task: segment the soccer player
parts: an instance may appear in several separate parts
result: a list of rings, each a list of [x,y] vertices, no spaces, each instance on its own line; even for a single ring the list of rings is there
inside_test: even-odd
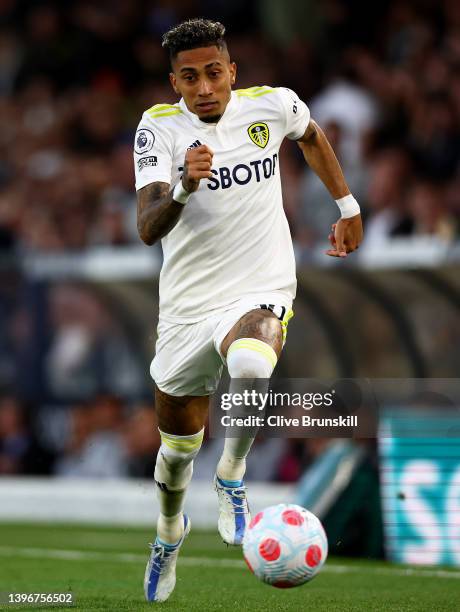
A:
[[[297,141],[309,166],[317,173],[342,211],[330,237],[329,256],[347,257],[362,241],[362,227],[359,207],[348,188],[336,158],[323,132],[311,117],[308,108],[293,91],[282,87],[260,86],[232,91],[236,78],[236,65],[230,59],[221,23],[192,18],[164,34],[163,46],[169,53],[171,64],[170,83],[181,99],[177,104],[156,104],[144,113],[135,136],[134,150],[138,207],[138,228],[141,239],[149,246],[161,239],[164,257],[159,286],[160,308],[156,353],[151,365],[151,374],[156,384],[156,411],[162,441],[154,470],[160,506],[157,534],[145,572],[144,591],[148,601],[165,601],[175,587],[175,568],[179,549],[190,529],[190,521],[183,511],[185,492],[192,476],[193,461],[201,446],[210,395],[216,390],[224,364],[232,380],[270,378],[282,351],[296,287],[295,262],[289,227],[283,210],[279,164],[279,149],[284,137]],[[218,531],[227,544],[240,545],[250,516],[244,483],[245,460],[254,439],[250,437],[226,438],[214,481],[219,501]]]

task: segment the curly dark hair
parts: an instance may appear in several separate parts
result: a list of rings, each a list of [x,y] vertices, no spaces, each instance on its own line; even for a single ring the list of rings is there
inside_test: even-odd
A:
[[[219,22],[201,18],[194,18],[183,22],[173,28],[164,34],[163,38],[162,45],[168,51],[171,60],[175,58],[179,52],[186,50],[216,45],[220,50],[227,47],[224,39],[225,29],[224,25]]]

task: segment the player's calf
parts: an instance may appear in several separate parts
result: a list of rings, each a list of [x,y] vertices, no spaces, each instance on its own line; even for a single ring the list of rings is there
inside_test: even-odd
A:
[[[227,363],[229,374],[231,378],[229,393],[242,392],[242,386],[247,387],[257,385],[260,392],[260,382],[266,386],[269,379],[277,362],[277,355],[273,348],[265,342],[252,338],[239,338],[230,345],[227,352]],[[244,436],[226,438],[222,456],[217,467],[217,476],[224,481],[241,481],[244,475],[246,467],[246,457],[255,438]]]
[[[165,544],[176,544],[183,534],[183,517],[182,513],[184,500],[187,487],[191,479],[193,471],[193,461],[198,453],[202,443],[204,430],[197,433],[189,436],[178,436],[160,432],[162,443],[158,452],[154,476],[157,486],[157,492],[160,504],[160,512],[157,527],[157,535]]]
[[[190,529],[190,522],[187,516],[183,514],[183,506],[185,494],[193,472],[193,462],[202,444],[204,429],[195,434],[186,436],[177,436],[160,431],[162,443],[158,452],[154,474],[160,506],[160,512],[157,524],[157,535],[155,541],[151,546],[151,553],[146,567],[144,579],[144,591],[147,601],[161,602],[167,600],[174,589],[176,581],[176,564],[180,548]]]
[[[250,520],[250,513],[243,478],[246,468],[246,457],[255,438],[246,435],[237,437],[226,437],[223,452],[217,467],[215,481],[215,488],[218,495],[219,511],[218,530],[225,543],[236,545],[241,545],[246,528]],[[227,360],[228,370],[231,377],[230,393],[241,392],[243,387],[253,387],[261,382],[266,386],[278,359],[274,349],[268,344],[258,339],[252,338],[239,338],[230,345],[227,352]]]

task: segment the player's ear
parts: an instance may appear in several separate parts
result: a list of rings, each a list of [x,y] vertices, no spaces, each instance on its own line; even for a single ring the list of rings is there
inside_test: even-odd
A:
[[[170,82],[176,94],[178,94],[180,93],[177,87],[176,78],[174,73],[172,71],[169,75]]]
[[[236,79],[237,67],[235,62],[231,62],[230,65],[231,85],[235,84]]]

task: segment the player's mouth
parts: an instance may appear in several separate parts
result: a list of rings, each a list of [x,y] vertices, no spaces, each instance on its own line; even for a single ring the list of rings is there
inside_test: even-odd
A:
[[[196,106],[199,111],[205,113],[213,111],[218,107],[218,102],[216,101],[210,101],[208,102],[198,103]]]

